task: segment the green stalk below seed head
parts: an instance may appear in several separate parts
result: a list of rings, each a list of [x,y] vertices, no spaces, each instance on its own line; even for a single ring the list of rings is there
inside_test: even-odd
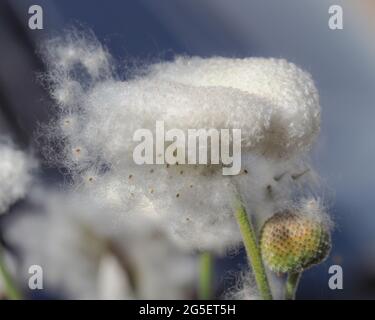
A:
[[[21,293],[18,290],[5,264],[5,262],[3,256],[2,249],[0,246],[0,282],[3,282],[6,298],[13,300],[18,300],[22,299]]]
[[[256,237],[255,232],[244,207],[240,199],[236,204],[236,209],[235,216],[240,229],[245,249],[248,257],[249,263],[251,265],[255,278],[258,289],[261,296],[264,300],[272,300],[272,296],[267,277],[261,256]]]
[[[302,273],[298,272],[292,272],[288,274],[288,278],[287,279],[285,289],[285,299],[288,300],[294,300],[296,292],[299,282]]]
[[[200,255],[199,260],[200,258],[199,265],[199,285],[198,296],[200,300],[205,300],[212,299],[213,297],[213,287],[212,289],[213,281],[213,257],[211,253],[207,252],[202,252]]]

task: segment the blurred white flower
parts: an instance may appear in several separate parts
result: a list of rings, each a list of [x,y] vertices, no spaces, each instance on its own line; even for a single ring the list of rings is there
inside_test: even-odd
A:
[[[51,294],[63,292],[67,298],[82,299],[176,299],[189,298],[192,293],[195,277],[196,262],[194,258],[176,247],[161,228],[142,217],[129,217],[85,198],[81,195],[51,193],[41,189],[32,194],[34,210],[28,210],[12,221],[5,230],[5,238],[19,252],[22,259],[19,269],[19,279],[27,283],[28,269],[31,265],[39,265],[43,268],[44,288]]]
[[[35,166],[35,160],[24,152],[16,148],[8,139],[6,140],[0,137],[0,214],[6,212],[13,203],[26,195],[31,178],[31,171]]]

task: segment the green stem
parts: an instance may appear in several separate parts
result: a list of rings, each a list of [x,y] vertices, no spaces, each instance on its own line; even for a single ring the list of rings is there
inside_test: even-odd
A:
[[[212,298],[212,294],[213,290],[212,286],[213,282],[213,258],[210,252],[204,252],[200,254],[199,269],[199,288],[198,295],[200,300],[207,300]]]
[[[0,246],[0,279],[4,284],[5,293],[6,297],[12,300],[18,300],[22,298],[22,297],[15,284],[14,283],[12,278],[7,268],[6,267],[4,259],[3,258],[2,249]]]
[[[268,282],[267,277],[257,242],[255,233],[252,225],[249,219],[245,209],[242,204],[240,200],[238,200],[235,216],[240,229],[248,259],[254,273],[257,286],[261,296],[265,300],[272,300],[272,296],[270,288]]]
[[[288,300],[294,300],[296,292],[301,275],[301,273],[297,272],[292,272],[294,273],[289,273],[288,276],[286,283],[285,292],[285,299]]]

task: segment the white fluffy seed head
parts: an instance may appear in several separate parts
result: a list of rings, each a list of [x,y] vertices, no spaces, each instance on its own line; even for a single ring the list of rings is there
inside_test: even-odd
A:
[[[75,33],[64,38],[50,41],[47,53],[50,70],[48,77],[52,83],[52,96],[56,96],[56,88],[69,95],[72,84],[79,88],[73,96],[62,103],[58,98],[59,116],[45,132],[57,152],[46,149],[53,162],[64,166],[72,176],[76,185],[113,208],[120,209],[127,215],[145,215],[168,225],[169,232],[179,244],[194,250],[212,250],[220,252],[239,243],[240,237],[233,213],[234,188],[240,193],[250,213],[271,214],[288,200],[293,191],[291,175],[301,169],[297,158],[309,148],[319,129],[319,105],[317,92],[309,74],[294,65],[283,60],[255,58],[238,59],[212,58],[207,59],[182,57],[168,63],[160,63],[150,66],[147,71],[126,81],[120,81],[112,75],[113,65],[108,53],[92,35],[88,37]],[[222,167],[217,165],[135,165],[132,152],[138,143],[133,141],[133,133],[139,129],[149,129],[154,133],[156,121],[164,121],[166,131],[173,128],[181,129],[186,133],[188,129],[242,129],[242,170],[240,175],[231,178],[222,176]],[[96,60],[97,69],[87,61]],[[280,175],[286,178],[277,180]]]
[[[0,214],[8,210],[11,205],[19,199],[24,197],[26,195],[29,184],[31,180],[31,171],[35,166],[35,160],[22,151],[15,148],[15,146],[8,140],[0,139],[0,210]]]

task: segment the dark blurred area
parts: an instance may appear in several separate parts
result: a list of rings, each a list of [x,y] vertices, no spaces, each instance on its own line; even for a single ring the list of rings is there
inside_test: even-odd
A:
[[[335,31],[329,29],[327,24],[330,1],[271,0],[199,1],[162,1],[144,0],[138,1],[60,0],[29,1],[25,0],[0,0],[0,133],[10,134],[23,149],[32,147],[38,125],[49,119],[50,98],[36,77],[45,69],[38,52],[38,46],[45,38],[63,32],[64,28],[77,24],[92,30],[99,39],[123,65],[156,59],[170,59],[179,54],[206,56],[218,55],[235,57],[254,56],[279,57],[287,59],[301,66],[312,74],[321,96],[323,126],[320,140],[313,155],[313,161],[325,183],[332,192],[326,196],[332,204],[331,212],[337,227],[334,232],[332,253],[326,262],[305,272],[296,298],[303,299],[375,299],[375,223],[373,191],[375,187],[374,97],[375,67],[374,25],[370,22],[375,16],[375,9],[365,1],[336,1],[331,4],[341,4],[344,10],[344,29]],[[237,256],[218,260],[216,268],[217,292],[224,291],[223,285],[231,285],[223,281],[228,270],[235,270],[246,263],[244,254]],[[332,264],[342,265],[344,272],[344,290],[330,290],[328,286],[329,268]],[[43,7],[44,30],[31,30],[28,26],[28,9],[33,3]],[[42,166],[42,176],[49,183],[61,182],[63,178],[53,169]]]

